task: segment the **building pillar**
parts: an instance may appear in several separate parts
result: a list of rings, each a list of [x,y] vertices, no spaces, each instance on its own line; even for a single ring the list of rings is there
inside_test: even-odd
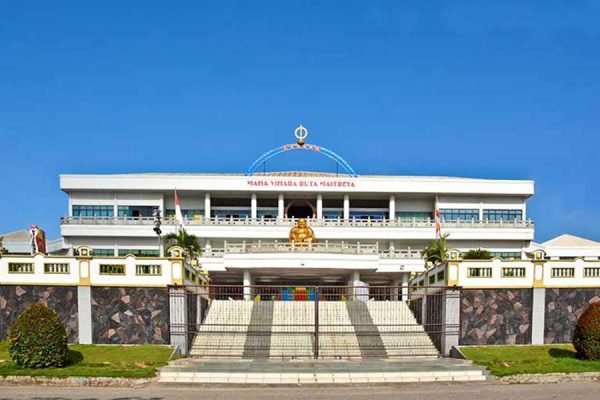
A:
[[[279,219],[283,219],[285,217],[284,212],[285,214],[285,208],[284,197],[283,193],[280,193],[278,196],[278,217]]]
[[[178,352],[183,355],[187,355],[188,347],[188,337],[187,332],[188,328],[187,313],[187,297],[185,287],[179,286],[171,286],[169,289],[169,297],[170,339],[170,344],[175,347]]]
[[[545,310],[546,302],[546,288],[533,288],[532,322],[532,328],[531,345],[543,345],[544,343]]]
[[[459,345],[460,315],[460,300],[461,294],[460,290],[452,289],[445,290],[443,309],[443,323],[444,325],[442,331],[441,350],[444,355],[449,355],[452,348]]]
[[[316,216],[318,220],[321,220],[323,217],[323,198],[322,194],[318,194],[317,196],[316,213],[317,214]]]
[[[401,284],[402,286],[401,291],[402,297],[402,301],[406,302],[409,300],[408,297],[409,287],[408,289],[409,278],[409,274],[410,273],[406,272],[402,274]]]
[[[390,220],[394,220],[396,216],[395,195],[391,195],[389,201],[389,218]]]
[[[397,301],[399,300],[400,292],[401,280],[395,279],[394,279],[392,283],[393,288],[392,289],[392,296],[391,300],[393,301]]]
[[[348,194],[346,194],[344,195],[343,206],[343,219],[348,220],[350,219],[350,199]]]
[[[257,197],[256,193],[252,193],[251,198],[251,217],[252,219],[256,219],[257,217]]]
[[[210,238],[206,238],[205,241],[205,251],[206,253],[210,253],[212,250],[212,245],[211,240]]]
[[[251,271],[247,269],[243,271],[243,288],[244,300],[248,301],[252,300],[252,276]]]
[[[77,286],[78,318],[79,344],[92,344],[93,340],[92,331],[93,333],[91,299],[91,286]]]
[[[205,212],[205,219],[210,219],[211,217],[211,196],[209,192],[208,192],[206,193],[205,194],[204,204]]]

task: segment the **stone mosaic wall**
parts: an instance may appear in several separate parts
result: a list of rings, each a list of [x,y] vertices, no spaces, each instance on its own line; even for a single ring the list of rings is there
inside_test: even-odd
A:
[[[66,287],[36,286],[19,285],[11,286],[0,286],[0,340],[6,339],[8,331],[20,313],[24,311],[28,306],[34,303],[42,303],[57,313],[62,322],[65,326],[68,338],[70,342],[78,342],[78,336],[77,288],[70,286]]]
[[[600,289],[578,289],[562,288],[560,289],[546,289],[546,299],[544,335],[544,340],[546,344],[559,343],[569,343],[571,342],[574,329],[579,318],[589,304],[600,301]]]
[[[169,307],[168,288],[130,288],[92,287],[92,312],[93,342],[107,344],[139,344],[143,343],[162,344],[169,344]]]
[[[533,297],[533,291],[529,289],[462,289],[460,319],[461,323],[459,345],[490,345],[513,344],[531,344],[531,324]]]

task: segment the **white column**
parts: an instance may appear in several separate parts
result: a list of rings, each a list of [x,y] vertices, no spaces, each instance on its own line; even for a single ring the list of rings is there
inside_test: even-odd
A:
[[[169,288],[169,308],[170,330],[170,344],[175,347],[179,354],[183,355],[187,355],[188,346],[187,335],[188,324],[187,313],[187,295],[184,287],[176,287],[174,286]]]
[[[479,209],[479,220],[482,221],[483,219],[483,202],[484,201],[480,200]]]
[[[345,220],[349,220],[350,218],[350,199],[348,194],[346,194],[344,195],[343,206],[343,217]]]
[[[78,304],[78,316],[79,338],[79,344],[93,344],[93,337],[92,332],[93,332],[91,300],[91,286],[78,286],[78,298],[77,296]]]
[[[278,217],[279,219],[283,219],[284,217],[285,208],[284,197],[283,193],[280,193],[278,196]]]
[[[544,345],[544,329],[546,300],[545,296],[546,288],[534,288],[533,291],[532,319],[532,323],[531,330],[532,330],[531,343],[533,345]]]
[[[394,279],[392,283],[393,288],[392,289],[392,301],[398,301],[399,299],[400,292],[401,280],[395,279]]]
[[[118,216],[118,203],[117,194],[115,191],[113,194],[113,208],[114,218],[117,218]]]
[[[404,273],[402,276],[401,284],[402,286],[401,292],[402,296],[402,301],[408,302],[408,287],[409,273]]]
[[[460,323],[460,300],[461,294],[460,290],[451,290],[449,289],[445,291],[443,307],[443,325],[442,329],[441,352],[445,355],[449,355],[452,347],[456,347],[459,345]],[[423,314],[423,318],[425,318],[425,314]]]
[[[257,197],[256,193],[252,193],[251,198],[251,217],[252,219],[256,219],[257,217]]]
[[[323,218],[323,198],[322,194],[318,194],[317,197],[317,216],[316,216],[319,220]]]
[[[252,284],[252,275],[250,271],[248,270],[244,270],[243,273],[243,286],[244,300],[248,301],[252,300],[252,288],[250,287]]]
[[[396,215],[395,196],[393,195],[391,195],[389,201],[389,219],[391,220],[395,219]]]
[[[207,219],[211,218],[211,196],[209,192],[205,193],[204,207],[205,209],[205,218]]]
[[[206,253],[210,253],[212,250],[212,245],[211,240],[210,238],[206,238],[205,241],[205,251]]]

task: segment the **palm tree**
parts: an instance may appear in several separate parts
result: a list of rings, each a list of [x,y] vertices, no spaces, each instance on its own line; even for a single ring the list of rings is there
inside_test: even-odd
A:
[[[449,235],[446,234],[437,239],[429,241],[429,245],[423,250],[422,250],[421,254],[425,261],[433,263],[434,266],[443,263],[447,260],[447,250],[446,245],[447,239]]]
[[[468,251],[464,254],[463,259],[478,260],[488,260],[492,258],[491,253],[487,250],[483,249],[479,248],[481,249],[473,249]]]
[[[186,256],[190,260],[194,260],[201,254],[201,250],[198,237],[192,234],[188,234],[185,229],[181,229],[176,233],[170,233],[163,236],[163,240],[168,249],[173,246],[178,246],[182,247]]]

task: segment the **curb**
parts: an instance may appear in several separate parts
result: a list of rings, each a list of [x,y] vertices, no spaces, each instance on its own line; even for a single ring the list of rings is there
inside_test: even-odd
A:
[[[106,377],[67,377],[63,378],[39,376],[0,376],[0,385],[7,386],[23,386],[28,385],[51,386],[55,386],[96,387],[124,387],[131,388],[144,386],[151,383],[157,382],[159,378],[128,378]]]
[[[579,373],[560,373],[538,374],[524,374],[501,377],[496,377],[496,380],[503,383],[512,384],[541,384],[552,383],[575,382],[600,382],[600,372],[583,372]]]

